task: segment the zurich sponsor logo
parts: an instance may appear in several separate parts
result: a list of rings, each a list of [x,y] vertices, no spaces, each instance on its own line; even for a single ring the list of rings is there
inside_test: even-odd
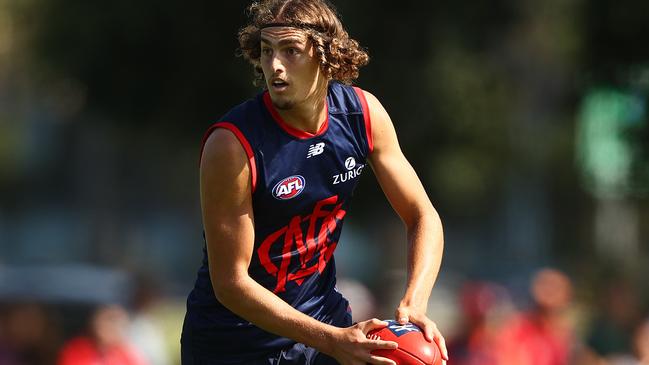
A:
[[[298,195],[304,190],[305,184],[305,179],[300,175],[295,175],[286,178],[277,183],[274,187],[272,192],[274,197],[281,200],[287,200],[293,198]]]
[[[356,162],[354,158],[352,157],[348,157],[345,162],[345,167],[349,170],[353,169],[356,165]]]
[[[348,157],[345,161],[345,167],[347,171],[333,176],[333,185],[335,185],[349,181],[355,179],[360,176],[366,164],[357,164],[354,157]]]

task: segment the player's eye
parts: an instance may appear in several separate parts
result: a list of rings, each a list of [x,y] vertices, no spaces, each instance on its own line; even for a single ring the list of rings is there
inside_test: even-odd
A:
[[[300,53],[300,50],[294,47],[291,47],[287,49],[287,53],[292,56],[297,55]]]
[[[272,49],[268,47],[262,47],[261,51],[262,55],[267,56],[271,56],[272,54]]]

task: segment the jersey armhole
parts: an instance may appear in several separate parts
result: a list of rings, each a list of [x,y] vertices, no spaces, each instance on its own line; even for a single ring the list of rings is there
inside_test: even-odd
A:
[[[232,132],[239,141],[242,146],[243,147],[248,158],[248,162],[251,176],[252,193],[254,193],[256,189],[257,176],[256,163],[254,153],[250,144],[243,134],[234,124],[227,122],[218,122],[209,127],[202,138],[200,155],[199,158],[199,166],[201,160],[206,141],[214,130],[218,128],[223,128]]]
[[[353,88],[357,95],[361,104],[362,108],[366,135],[368,147],[368,154],[373,152],[373,141],[372,137],[371,124],[370,113],[368,105],[363,90],[357,87],[353,87]]]

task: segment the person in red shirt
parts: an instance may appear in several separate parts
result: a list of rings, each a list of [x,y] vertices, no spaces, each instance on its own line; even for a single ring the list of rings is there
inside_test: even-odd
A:
[[[76,337],[65,343],[59,354],[57,365],[147,365],[144,359],[127,341],[125,334],[125,329],[128,322],[128,316],[124,309],[117,305],[101,306],[93,313],[89,328],[89,334]]]
[[[498,352],[500,365],[568,365],[571,360],[571,356],[575,342],[572,325],[566,314],[571,303],[573,290],[571,280],[559,270],[546,268],[539,271],[534,275],[531,285],[531,292],[534,303],[533,307],[530,311],[514,316],[503,328],[499,337]]]
[[[465,283],[460,293],[458,300],[459,307],[462,311],[463,324],[461,332],[449,342],[448,350],[454,354],[453,365],[498,365],[498,351],[497,342],[500,335],[500,329],[512,313],[513,304],[506,288],[491,282],[474,281]]]

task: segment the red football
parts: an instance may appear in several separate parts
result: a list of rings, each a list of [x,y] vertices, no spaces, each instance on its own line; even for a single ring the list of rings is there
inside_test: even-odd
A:
[[[402,325],[395,321],[391,320],[386,320],[390,324],[386,327],[381,329],[371,331],[367,334],[368,338],[377,336],[382,340],[398,342],[398,348],[393,350],[373,350],[372,354],[384,357],[393,360],[399,365],[442,365],[441,353],[436,343],[426,341],[422,332],[416,325],[409,323]]]

